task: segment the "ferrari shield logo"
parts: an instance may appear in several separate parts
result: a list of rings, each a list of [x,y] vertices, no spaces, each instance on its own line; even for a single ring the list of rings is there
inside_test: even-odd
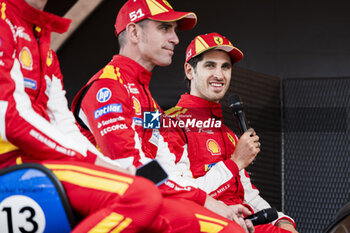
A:
[[[221,37],[215,36],[214,39],[215,43],[219,45],[222,45],[223,43],[223,39]]]
[[[49,49],[46,61],[46,63],[48,67],[51,66],[53,60],[52,51],[50,50]]]
[[[227,133],[227,135],[229,139],[233,145],[234,146],[236,146],[236,142],[231,134]]]

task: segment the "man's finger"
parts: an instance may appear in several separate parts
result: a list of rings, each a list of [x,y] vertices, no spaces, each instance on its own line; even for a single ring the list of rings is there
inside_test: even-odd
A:
[[[243,206],[242,205],[241,212],[241,213],[247,216],[253,214],[251,212],[247,207]]]
[[[255,147],[260,148],[261,147],[261,143],[259,142],[257,142],[257,146]]]
[[[255,230],[254,226],[250,220],[245,220],[245,223],[249,232],[249,233],[253,233]]]
[[[241,225],[245,232],[250,233],[250,231],[249,231],[244,219],[243,218],[239,218],[239,224]]]
[[[256,134],[255,130],[253,128],[249,128],[246,132],[250,135],[251,135],[255,136]]]

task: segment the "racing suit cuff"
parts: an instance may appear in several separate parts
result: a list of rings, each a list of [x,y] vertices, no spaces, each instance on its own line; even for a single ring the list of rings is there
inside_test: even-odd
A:
[[[248,204],[241,204],[250,210],[253,215],[255,212],[252,207]]]
[[[274,224],[276,226],[278,226],[278,222],[282,220],[284,221],[288,221],[290,224],[294,225],[294,228],[296,228],[296,225],[294,221],[290,218],[286,217],[281,217],[283,218],[279,218]]]
[[[235,162],[230,159],[228,159],[224,161],[224,163],[226,166],[231,172],[233,176],[238,176],[239,174],[239,169]]]

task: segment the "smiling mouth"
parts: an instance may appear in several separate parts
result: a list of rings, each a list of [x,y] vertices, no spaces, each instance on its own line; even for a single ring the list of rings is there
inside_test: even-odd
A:
[[[222,83],[210,83],[211,86],[216,87],[222,87],[225,85]]]

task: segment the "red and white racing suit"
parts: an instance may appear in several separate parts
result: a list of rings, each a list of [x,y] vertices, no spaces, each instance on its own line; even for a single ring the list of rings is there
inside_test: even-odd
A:
[[[190,185],[201,188],[213,197],[224,202],[228,205],[237,204],[244,204],[254,212],[271,207],[259,194],[259,190],[251,183],[248,173],[243,169],[239,171],[237,166],[230,158],[239,139],[232,131],[222,123],[222,113],[221,104],[208,101],[199,97],[187,94],[183,94],[176,106],[164,112],[173,119],[172,123],[168,122],[162,127],[166,128],[159,137],[160,141],[164,140],[168,145],[168,154],[172,154],[172,159],[164,157],[165,152],[159,150],[157,158],[170,174],[175,173],[174,181],[181,185]],[[282,219],[286,219],[295,224],[291,218],[279,212],[279,217],[274,223]],[[179,169],[172,169],[175,163]],[[179,170],[182,170],[182,174],[178,174]]]
[[[86,232],[93,231],[106,232],[113,229],[124,232],[138,232],[145,229],[158,230],[169,230],[167,220],[160,215],[163,199],[158,189],[152,183],[145,179],[93,165],[97,157],[106,163],[116,166],[116,162],[102,155],[80,132],[76,125],[73,114],[69,111],[63,87],[62,76],[56,55],[50,48],[50,36],[52,31],[63,33],[68,29],[70,21],[32,7],[23,0],[0,0],[0,158],[0,168],[6,167],[24,162],[35,162],[40,163],[52,170],[62,183],[73,209],[83,217],[87,217],[74,230],[74,232]]]
[[[82,132],[94,143],[100,148],[101,152],[125,167],[132,165],[139,166],[149,161],[155,157],[157,149],[159,131],[150,129],[143,129],[143,113],[150,111],[161,111],[159,107],[152,97],[149,88],[152,73],[148,71],[139,64],[131,59],[120,55],[115,55],[110,63],[97,73],[91,79],[80,91],[73,101],[72,106],[72,110],[80,126]],[[173,216],[171,223],[173,228],[177,231],[179,225],[183,228],[180,232],[196,232],[195,226],[199,223],[201,231],[205,231],[207,225],[217,224],[215,232],[242,231],[235,223],[228,220],[209,211],[203,207],[206,197],[206,193],[199,189],[188,186],[181,186],[177,184],[170,179],[164,184],[159,187],[163,193],[164,201],[176,198],[176,201],[179,205],[177,210],[168,209],[166,202],[163,206],[165,217],[169,214]],[[180,218],[184,214],[190,219],[196,219],[198,223],[186,228],[187,222]]]

